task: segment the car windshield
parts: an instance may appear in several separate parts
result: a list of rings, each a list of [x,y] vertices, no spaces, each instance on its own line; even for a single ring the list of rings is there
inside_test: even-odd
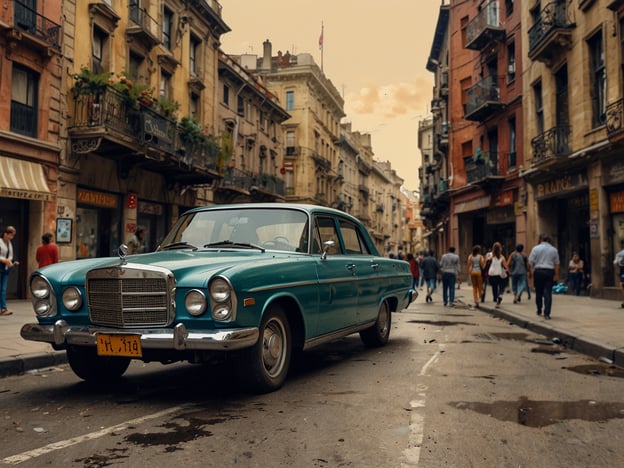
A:
[[[304,212],[296,210],[277,208],[273,209],[259,208],[240,208],[238,209],[219,209],[194,212],[184,215],[165,238],[162,243],[160,249],[192,247],[217,248],[258,248],[270,250],[278,250],[294,252],[308,252],[308,217]]]

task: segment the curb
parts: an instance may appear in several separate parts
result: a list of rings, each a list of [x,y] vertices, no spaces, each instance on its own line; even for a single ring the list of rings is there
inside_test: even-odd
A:
[[[16,375],[20,375],[30,371],[64,364],[68,363],[65,351],[56,351],[58,352],[39,353],[22,355],[0,358],[0,378]]]

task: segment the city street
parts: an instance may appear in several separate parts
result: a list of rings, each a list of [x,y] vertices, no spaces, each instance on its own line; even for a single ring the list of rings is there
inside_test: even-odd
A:
[[[425,304],[423,293],[407,310],[395,314],[390,345],[380,349],[365,349],[356,335],[303,354],[282,390],[260,396],[241,393],[232,382],[228,366],[170,365],[133,363],[122,382],[99,388],[80,381],[65,365],[1,379],[0,464],[8,466],[154,466],[334,467],[543,466],[618,466],[624,464],[624,383],[621,370],[602,361],[570,351],[557,342],[484,312],[463,307],[443,307],[436,292],[433,304]]]

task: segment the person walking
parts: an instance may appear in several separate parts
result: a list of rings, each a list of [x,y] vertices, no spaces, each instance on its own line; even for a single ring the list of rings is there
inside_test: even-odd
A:
[[[513,303],[517,303],[521,302],[521,295],[524,290],[526,290],[528,294],[528,298],[530,299],[530,292],[528,288],[528,277],[530,270],[528,262],[528,258],[523,252],[524,248],[524,244],[518,244],[515,249],[515,251],[511,254],[507,260],[511,277],[512,291],[514,295]]]
[[[434,256],[434,252],[430,250],[425,252],[425,255],[422,261],[421,268],[421,274],[424,278],[427,290],[426,299],[427,304],[432,302],[432,295],[436,288],[436,282],[439,269],[439,264],[437,260]]]
[[[444,306],[454,306],[455,294],[455,287],[457,278],[460,272],[460,258],[455,252],[456,250],[454,246],[450,246],[447,253],[443,254],[440,261],[440,268],[442,280],[443,298]]]
[[[42,244],[37,248],[36,253],[36,260],[38,263],[38,267],[41,268],[48,265],[56,263],[59,261],[58,254],[58,245],[51,243],[53,236],[50,232],[42,234]]]
[[[410,265],[410,269],[412,274],[413,281],[412,284],[412,288],[413,290],[417,290],[419,282],[419,267],[417,262],[416,259],[412,253],[408,253],[407,256],[407,260]]]
[[[502,296],[504,292],[507,281],[508,273],[507,275],[508,268],[507,263],[502,251],[502,246],[500,242],[494,242],[492,249],[492,253],[491,264],[488,271],[488,279],[492,288],[493,297],[496,303],[496,307],[499,308],[502,301]]]
[[[138,254],[143,253],[145,249],[144,240],[145,231],[143,227],[138,227],[134,233],[130,237],[128,241],[128,255],[133,254]]]
[[[479,302],[483,294],[483,271],[485,267],[485,259],[481,253],[481,247],[478,245],[473,246],[472,252],[468,258],[468,269],[470,276],[473,294],[474,305],[477,309],[479,306]]]
[[[529,264],[533,272],[533,276],[535,291],[536,309],[536,315],[541,315],[543,310],[545,319],[551,319],[552,295],[552,288],[554,283],[558,281],[560,264],[559,255],[557,249],[553,246],[551,237],[547,234],[541,234],[539,238],[539,243],[531,249],[529,257]]]
[[[12,312],[8,310],[7,305],[6,298],[9,275],[13,268],[19,265],[19,261],[14,261],[14,252],[11,240],[16,236],[16,229],[12,226],[8,226],[3,231],[0,240],[0,316],[7,316],[12,315]]]
[[[619,275],[620,287],[624,298],[624,239],[620,240],[621,250],[617,253],[613,262],[614,265],[619,268]],[[624,308],[624,299],[620,307]]]
[[[571,288],[574,294],[578,296],[580,295],[580,290],[583,277],[584,273],[584,263],[577,252],[573,252],[573,254],[568,266],[568,280],[571,284]]]
[[[482,282],[483,286],[481,298],[481,303],[485,302],[486,292],[487,292],[488,276],[488,272],[491,265],[492,253],[492,249],[488,248],[486,253],[484,257],[485,263],[482,273]]]

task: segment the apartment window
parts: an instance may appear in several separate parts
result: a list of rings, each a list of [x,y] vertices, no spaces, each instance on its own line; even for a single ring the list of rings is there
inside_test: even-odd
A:
[[[544,114],[542,94],[542,87],[541,82],[537,82],[539,83],[534,84],[533,89],[535,108],[536,125],[537,135],[540,135],[544,133]]]
[[[201,43],[199,39],[195,36],[191,36],[190,42],[189,61],[190,71],[191,75],[195,76],[199,76],[199,70],[198,59],[200,52],[199,53]]]
[[[461,96],[461,100],[463,108],[465,109],[465,107],[468,102],[468,91],[471,86],[472,82],[471,77],[463,79],[460,82]]]
[[[229,94],[230,90],[228,86],[227,85],[223,85],[222,103],[229,107]]]
[[[199,120],[199,116],[200,98],[198,94],[192,93],[191,92],[189,107],[189,115],[193,118]]]
[[[162,99],[169,99],[170,95],[171,75],[164,71],[161,71],[160,83],[159,96]]]
[[[512,168],[517,166],[517,144],[516,139],[517,135],[516,134],[516,121],[515,117],[509,118],[509,156],[508,167]]]
[[[465,48],[467,42],[466,37],[466,29],[467,25],[469,22],[469,18],[470,17],[466,16],[462,18],[461,17],[460,24],[461,38],[462,44],[462,48]]]
[[[514,4],[514,0],[505,0],[506,11],[506,15],[509,16],[513,13]]]
[[[590,73],[592,112],[592,126],[597,127],[604,124],[605,120],[605,95],[606,73],[604,52],[602,36],[602,31],[597,31],[588,41],[590,60]]]
[[[11,131],[20,134],[32,137],[36,137],[37,133],[37,95],[39,80],[39,75],[31,70],[13,64],[12,77],[11,112],[10,121]]]
[[[507,80],[510,82],[515,80],[516,71],[515,54],[515,43],[511,42],[513,43],[508,44],[507,49]]]
[[[245,108],[245,104],[244,100],[242,96],[238,96],[237,101],[237,111],[238,115],[243,116],[244,116]]]
[[[128,71],[129,77],[135,80],[140,80],[141,76],[141,69],[144,61],[143,57],[135,53],[131,52],[129,56]]]
[[[286,94],[286,110],[294,110],[294,91],[287,91]]]
[[[167,48],[167,49],[171,49],[172,39],[173,12],[167,8],[164,8],[163,12],[162,35],[162,40],[163,46]]]
[[[108,44],[108,35],[98,28],[94,28],[93,32],[92,49],[92,71],[95,73],[102,73],[108,70],[108,67],[106,63],[106,48]]]

